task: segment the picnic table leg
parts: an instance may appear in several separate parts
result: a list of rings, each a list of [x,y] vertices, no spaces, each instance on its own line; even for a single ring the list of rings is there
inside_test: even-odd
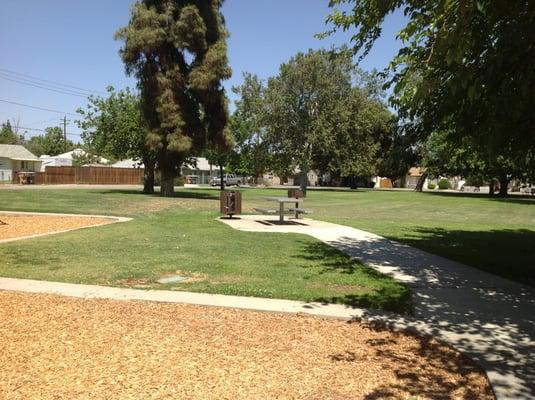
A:
[[[299,214],[297,210],[299,208],[299,204],[297,201],[295,204],[295,210],[296,208],[295,215],[295,219],[299,219]]]
[[[280,222],[283,222],[284,220],[284,204],[285,203],[281,202],[279,208],[279,215],[280,213],[279,218]]]

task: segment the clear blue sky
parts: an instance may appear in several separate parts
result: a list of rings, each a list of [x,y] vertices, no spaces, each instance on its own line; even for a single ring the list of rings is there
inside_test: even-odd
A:
[[[27,79],[23,76],[8,74],[5,70],[101,93],[110,84],[118,88],[135,85],[135,80],[125,75],[123,65],[118,55],[120,43],[113,40],[114,31],[128,23],[131,0],[98,0],[84,1],[62,0],[2,0],[0,22],[0,99],[61,111],[75,113],[76,109],[86,104],[84,98],[57,93],[13,82],[13,78]],[[233,73],[233,78],[225,83],[229,94],[231,86],[241,83],[243,72],[251,72],[265,78],[276,74],[279,66],[297,52],[347,43],[350,34],[338,34],[326,40],[315,39],[313,35],[325,29],[324,19],[329,12],[326,0],[226,0],[223,10],[231,36],[229,40],[229,58]],[[385,23],[383,36],[377,43],[373,51],[361,65],[363,69],[384,68],[400,46],[394,36],[402,27],[405,18],[400,14],[394,14]],[[0,102],[0,120],[20,118],[20,126],[39,129],[58,124],[62,114],[27,108]],[[71,122],[67,131],[78,134],[79,129]],[[27,136],[36,135],[39,131],[29,131]],[[72,120],[77,117],[67,116]]]

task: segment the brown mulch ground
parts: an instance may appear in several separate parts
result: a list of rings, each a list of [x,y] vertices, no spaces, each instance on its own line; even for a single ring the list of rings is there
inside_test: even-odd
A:
[[[48,295],[37,295],[0,291],[0,398],[5,399],[326,399],[408,399],[411,395],[421,399],[493,399],[486,377],[475,365],[452,349],[433,340],[369,328],[356,323],[302,316],[285,315],[186,305],[100,300],[84,300]]]
[[[55,232],[110,223],[111,220],[107,218],[83,217],[59,216],[52,216],[25,214],[6,214],[0,213],[0,240]]]

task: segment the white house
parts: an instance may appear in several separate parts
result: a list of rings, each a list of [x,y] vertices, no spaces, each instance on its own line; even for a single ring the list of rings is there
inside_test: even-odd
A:
[[[126,159],[127,160],[122,160],[115,163],[111,165],[111,167],[116,168],[135,168],[144,169],[144,165],[140,160]]]
[[[190,165],[184,164],[181,168],[181,175],[186,177],[186,181],[197,184],[210,184],[211,179],[219,175],[219,166],[211,165],[205,157],[197,157],[194,164]],[[143,163],[139,160],[125,159],[110,165],[115,168],[144,168]]]
[[[40,169],[41,161],[27,149],[20,145],[12,145],[0,144],[0,182],[11,182],[12,180],[13,172],[38,172]]]
[[[77,148],[73,150],[62,154],[61,154],[55,157],[72,160],[71,161],[71,165],[72,165],[72,161],[74,157],[79,156],[85,156],[89,154],[80,148]],[[98,160],[97,160],[99,164],[108,164],[109,160],[102,157],[98,157]]]
[[[41,172],[44,172],[47,166],[55,167],[64,166],[72,166],[72,158],[61,158],[58,156],[43,155],[38,158],[41,160]]]
[[[40,159],[42,163],[41,166],[41,172],[44,172],[47,166],[73,166],[73,158],[77,156],[84,156],[88,154],[82,149],[77,148],[73,150],[56,156],[42,155]],[[100,156],[97,160],[99,164],[106,164],[110,161]]]
[[[189,183],[200,184],[209,184],[212,178],[219,176],[219,166],[210,164],[206,158],[202,157],[197,157],[195,165],[183,165],[181,169],[181,175],[186,177],[186,181]]]

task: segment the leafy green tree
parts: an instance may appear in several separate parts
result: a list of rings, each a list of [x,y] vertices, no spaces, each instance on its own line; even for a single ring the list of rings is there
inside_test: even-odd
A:
[[[1,125],[0,132],[0,144],[24,144],[24,137],[17,134],[14,130],[10,121],[8,120]]]
[[[320,140],[318,148],[313,157],[313,166],[320,171],[329,173],[334,176],[355,182],[358,177],[368,177],[376,174],[378,161],[380,154],[382,136],[387,135],[392,128],[393,117],[384,104],[372,97],[366,88],[352,88],[350,96],[342,102],[338,103],[334,114],[328,118],[328,123],[332,125],[333,132],[328,135],[323,135]]]
[[[144,165],[144,193],[154,193],[154,174],[156,158],[156,152],[150,149],[147,143],[147,137],[148,127],[141,109],[140,98],[128,88],[117,92],[112,86],[107,88],[108,97],[93,96],[89,97],[89,102],[85,110],[79,108],[78,112],[82,119],[76,122],[83,131],[82,138],[86,146],[94,153],[117,160],[129,158],[141,161]]]
[[[415,145],[414,141],[409,132],[404,131],[403,128],[392,120],[387,128],[380,137],[380,148],[377,160],[377,168],[376,172],[378,176],[389,178],[392,182],[396,182],[406,176],[410,168],[421,163],[421,154],[420,147]]]
[[[252,176],[257,179],[263,175],[271,166],[271,157],[269,153],[269,148],[263,134],[264,130],[261,122],[263,117],[262,113],[264,88],[263,83],[256,75],[246,73],[244,76],[244,82],[239,86],[233,87],[233,90],[239,97],[236,103],[236,109],[232,116],[230,125],[235,142],[234,150],[229,154],[228,161],[230,169],[241,175]]]
[[[535,91],[535,69],[529,60],[535,59],[535,46],[527,45],[535,42],[535,1],[507,1],[497,2],[489,0],[450,1],[442,0],[373,0],[367,1],[345,0],[331,0],[330,4],[334,11],[328,18],[334,29],[357,30],[353,36],[353,52],[365,57],[382,31],[381,26],[386,16],[398,9],[402,9],[409,20],[398,36],[404,44],[386,71],[393,89],[392,103],[397,109],[401,119],[419,126],[422,143],[432,131],[449,131],[447,139],[464,148],[466,138],[470,139],[470,148],[485,148],[485,157],[495,163],[517,166],[531,166],[526,160],[533,159],[535,115],[532,111],[532,98]],[[350,11],[342,11],[340,7],[349,6]]]
[[[308,182],[308,173],[312,168],[339,177],[349,178],[370,175],[374,172],[379,145],[379,137],[388,126],[392,117],[380,99],[381,93],[380,85],[353,65],[351,57],[324,50],[300,53],[281,66],[278,75],[269,79],[266,86],[256,76],[246,75],[243,85],[234,90],[240,96],[235,115],[236,120],[235,135],[242,146],[239,152],[241,163],[245,161],[258,174],[268,167],[282,177],[292,175],[295,170],[300,170],[300,188],[306,193]]]
[[[224,25],[224,19],[220,11],[223,0],[139,0],[133,6],[129,25],[117,32],[116,37],[124,42],[121,52],[127,73],[136,75],[141,95],[143,113],[149,129],[148,142],[152,149],[156,151],[157,163],[161,176],[161,196],[171,196],[173,192],[173,179],[179,174],[180,168],[187,156],[201,154],[206,147],[218,148],[222,151],[230,148],[232,143],[231,133],[227,126],[228,120],[227,100],[221,82],[232,75],[228,65],[226,39],[228,35]]]
[[[472,180],[490,182],[490,194],[494,195],[495,182],[499,182],[499,195],[503,196],[507,195],[507,188],[512,179],[531,180],[534,175],[528,171],[533,171],[533,157],[531,152],[526,157],[518,158],[511,157],[510,149],[504,148],[500,153],[494,152],[488,153],[486,148],[474,145],[468,137],[461,143],[451,140],[448,136],[450,132],[432,132],[423,148],[423,158],[422,162],[429,174],[433,176],[462,176]]]
[[[49,127],[45,129],[45,134],[42,136],[33,136],[26,144],[27,148],[34,154],[37,156],[46,155],[55,156],[68,151],[72,150],[76,147],[73,142],[69,140],[65,141],[63,132],[60,127]]]
[[[229,158],[229,150],[225,150],[212,146],[205,148],[202,154],[208,161],[211,165],[215,165],[219,166],[220,188],[221,192],[225,189],[224,176],[224,170],[225,166],[228,162]],[[190,165],[194,164],[194,162],[189,162]]]
[[[375,171],[381,136],[391,129],[392,116],[383,102],[381,84],[378,80],[355,68],[350,57],[346,55],[337,55],[329,51],[321,50],[297,54],[288,63],[282,64],[278,75],[269,79],[266,84],[253,75],[246,74],[242,85],[233,89],[239,95],[232,121],[232,127],[237,145],[230,158],[234,169],[242,168],[258,177],[268,169],[283,177],[293,175],[295,170],[300,170],[300,187],[305,192],[308,184],[308,173],[311,168],[338,178],[352,178],[372,175]]]
[[[306,192],[308,181],[308,173],[312,167],[314,153],[324,145],[328,137],[336,137],[336,128],[331,117],[339,116],[341,104],[351,97],[352,64],[348,58],[335,57],[331,52],[323,50],[317,51],[311,50],[307,53],[299,53],[281,66],[277,76],[269,79],[264,96],[264,105],[263,122],[266,132],[265,136],[274,159],[279,175],[291,174],[297,168],[300,172],[300,186],[302,191]]]

